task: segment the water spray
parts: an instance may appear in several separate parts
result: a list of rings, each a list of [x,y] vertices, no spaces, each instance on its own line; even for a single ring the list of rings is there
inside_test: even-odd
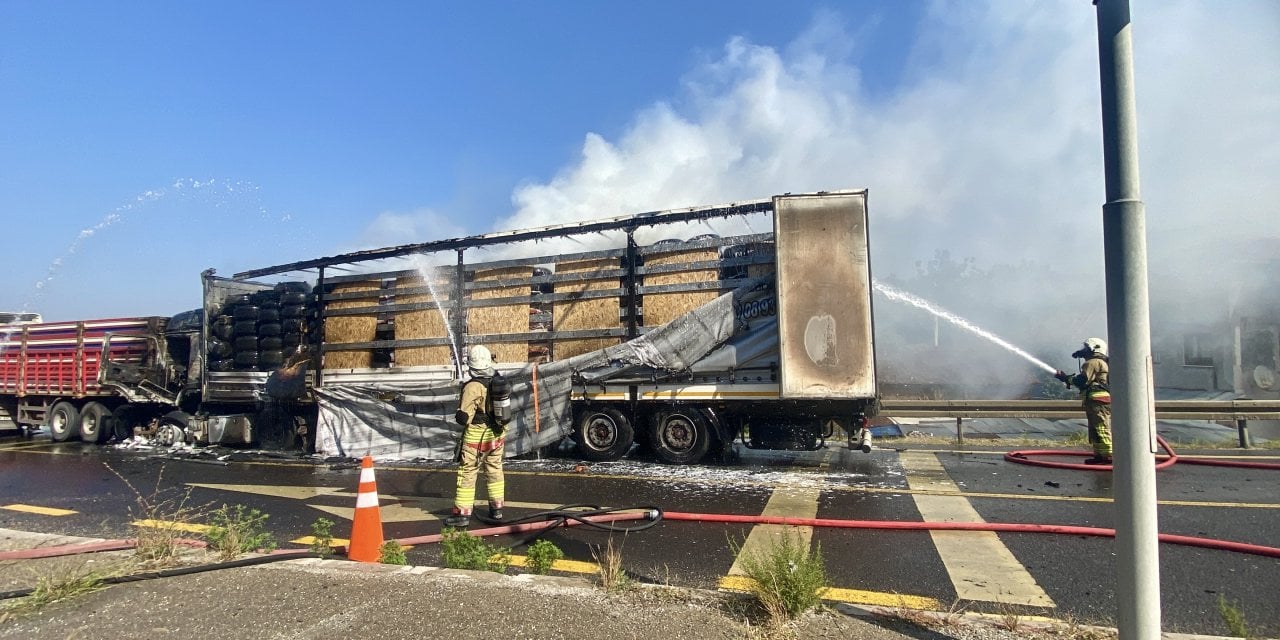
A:
[[[1056,373],[1057,369],[1036,358],[1024,350],[991,332],[981,328],[969,321],[951,312],[945,310],[915,295],[895,288],[878,281],[873,280],[873,288],[891,300],[906,303],[926,311],[958,327],[985,339],[1019,356],[1043,370],[1051,374]]]

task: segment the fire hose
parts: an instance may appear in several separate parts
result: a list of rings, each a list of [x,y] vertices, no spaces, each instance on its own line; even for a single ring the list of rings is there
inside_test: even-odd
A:
[[[662,520],[727,524],[780,525],[870,530],[923,531],[967,531],[1009,533],[1038,533],[1115,538],[1115,529],[1081,526],[1026,523],[885,521],[680,512],[663,511],[656,507],[599,508],[592,505],[566,505],[555,509],[536,513],[486,528],[466,531],[470,536],[481,537],[495,535],[530,534],[512,547],[526,544],[558,527],[582,526],[608,532],[638,532],[655,526]],[[306,550],[280,550],[267,555],[226,562],[135,574],[104,579],[102,584],[113,584],[168,577],[303,558],[320,558],[329,557]],[[109,540],[93,543],[0,552],[0,561],[38,558],[134,548],[137,540]],[[1280,558],[1280,548],[1216,539],[1163,533],[1158,535],[1159,542],[1276,558]],[[418,545],[438,543],[445,538],[443,533],[395,539],[402,545]],[[35,589],[24,589],[0,593],[0,600],[30,595]],[[614,523],[644,520],[638,525],[620,526]],[[183,540],[187,546],[203,546],[201,541]],[[498,522],[476,515],[485,524],[493,525]],[[335,547],[335,554],[346,554],[346,547]],[[1170,459],[1178,459],[1164,443]],[[1062,455],[1067,452],[1050,450],[1047,454]],[[1092,466],[1070,464],[1069,468]],[[1039,452],[1024,452],[1031,456]]]
[[[1013,463],[1052,468],[1097,471],[1112,471],[1113,465],[1100,465],[1082,464],[1036,459],[1031,456],[1046,457],[1052,456],[1081,457],[1089,457],[1095,455],[1089,452],[1054,450],[1021,450],[1004,453],[1004,459]],[[1179,463],[1183,464],[1240,468],[1280,470],[1280,464],[1215,459],[1211,458],[1190,458],[1177,455],[1165,439],[1157,435],[1156,439],[1158,444],[1167,454],[1157,456],[1156,470],[1162,470]]]

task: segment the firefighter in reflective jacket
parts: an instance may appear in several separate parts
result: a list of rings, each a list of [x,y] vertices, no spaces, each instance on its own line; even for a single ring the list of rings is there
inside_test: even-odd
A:
[[[1093,447],[1094,456],[1085,460],[1085,464],[1110,465],[1114,461],[1110,426],[1111,410],[1111,396],[1109,390],[1109,363],[1106,342],[1098,338],[1086,338],[1081,349],[1073,353],[1072,357],[1085,359],[1080,368],[1080,373],[1072,376],[1060,371],[1054,375],[1069,387],[1073,386],[1080,390],[1088,424],[1089,440]]]
[[[483,469],[486,477],[489,503],[489,518],[501,521],[505,489],[503,471],[504,429],[487,414],[488,384],[495,374],[491,352],[482,345],[475,345],[468,351],[468,363],[471,379],[463,386],[459,408],[454,419],[465,427],[461,439],[460,464],[458,472],[455,499],[452,515],[444,520],[447,527],[466,528],[469,524],[474,502],[478,472]]]

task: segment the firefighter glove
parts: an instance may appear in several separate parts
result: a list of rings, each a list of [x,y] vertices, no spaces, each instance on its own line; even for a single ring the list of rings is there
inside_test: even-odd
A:
[[[455,412],[454,418],[457,423],[464,426],[468,425],[470,421],[470,416],[464,411],[459,410]]]
[[[1054,377],[1062,382],[1068,386],[1070,386],[1070,379],[1069,375],[1064,372],[1060,370],[1054,373]]]

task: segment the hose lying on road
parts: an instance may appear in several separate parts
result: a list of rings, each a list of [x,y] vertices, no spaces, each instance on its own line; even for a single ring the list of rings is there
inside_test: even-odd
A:
[[[234,560],[226,562],[193,566],[103,578],[98,583],[104,585],[119,584],[138,581],[186,575],[218,570],[259,565],[287,560],[306,558],[321,558],[326,556],[306,550],[285,550],[266,555]],[[36,591],[35,587],[1,592],[0,600],[29,596]]]
[[[1047,456],[1090,457],[1094,455],[1090,452],[1053,450],[1024,450],[1006,452],[1004,459],[1013,463],[1052,468],[1098,471],[1109,471],[1113,469],[1113,465],[1095,465],[1071,463],[1035,459],[1030,456],[1043,457]],[[1167,455],[1157,457],[1156,470],[1162,470],[1179,463],[1184,464],[1240,468],[1280,470],[1280,464],[1213,459],[1179,457],[1163,437],[1157,436],[1157,442]]]
[[[506,535],[520,533],[533,534],[510,546],[515,547],[529,543],[553,529],[562,526],[585,526],[601,531],[628,533],[642,531],[656,525],[663,517],[663,511],[653,506],[612,508],[601,508],[594,505],[577,504],[560,506],[552,510],[542,511],[512,520],[495,521],[476,514],[476,518],[486,524],[493,525],[502,522],[500,526],[466,531],[471,535],[478,537],[493,535]],[[442,533],[429,535],[398,539],[401,545],[437,544],[443,537]],[[618,526],[613,523],[645,519],[640,525]]]
[[[1050,533],[1102,537],[1115,537],[1115,529],[1066,525],[1032,524],[1023,523],[879,521],[802,518],[724,514],[684,513],[666,511],[663,516],[666,520],[747,524],[765,524],[820,527],[919,531],[934,530],[1010,532],[1023,533]],[[1206,538],[1169,534],[1158,534],[1161,542],[1280,558],[1280,548]]]

